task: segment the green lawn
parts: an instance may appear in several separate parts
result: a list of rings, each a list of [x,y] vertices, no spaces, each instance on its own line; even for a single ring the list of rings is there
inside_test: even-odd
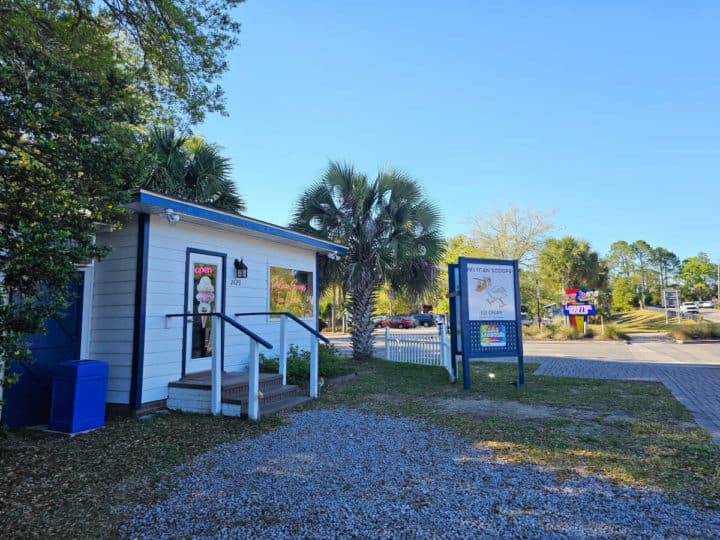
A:
[[[635,310],[612,316],[610,321],[620,332],[664,332],[668,331],[664,313],[646,310]]]
[[[697,322],[688,318],[678,323],[676,317],[670,317],[669,324],[665,324],[665,314],[646,310],[636,310],[614,316],[611,321],[617,330],[624,333],[631,332],[667,332],[677,339],[685,340],[702,339],[720,339],[720,324],[706,321]]]

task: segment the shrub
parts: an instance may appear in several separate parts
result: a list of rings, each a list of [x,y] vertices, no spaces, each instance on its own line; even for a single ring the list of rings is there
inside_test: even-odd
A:
[[[578,339],[578,334],[576,329],[571,326],[562,326],[556,334],[557,338],[566,340],[573,339]]]
[[[310,352],[306,350],[300,350],[296,345],[290,345],[287,356],[287,383],[305,386],[309,384],[310,372]],[[321,344],[319,348],[318,360],[319,366],[319,376],[325,378],[352,373],[352,367],[348,365],[348,359],[338,353],[334,346]],[[260,371],[264,373],[279,373],[279,357],[266,357],[260,354]]]
[[[623,340],[627,339],[627,335],[620,331],[616,326],[608,323],[605,327],[604,338],[612,340]]]
[[[720,323],[715,323],[704,321],[697,323],[689,323],[674,325],[670,328],[670,332],[676,340],[692,340],[705,339],[720,338]]]

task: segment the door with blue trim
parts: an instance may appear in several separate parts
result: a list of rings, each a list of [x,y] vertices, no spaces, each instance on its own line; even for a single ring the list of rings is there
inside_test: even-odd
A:
[[[34,359],[33,363],[17,362],[9,362],[9,372],[18,375],[19,380],[5,390],[5,403],[3,407],[3,423],[13,428],[18,427],[47,424],[49,420],[49,415],[53,370],[59,363],[80,358],[82,331],[82,317],[84,273],[78,273],[77,278],[71,286],[71,294],[74,299],[58,318],[46,321],[46,334],[36,334],[30,338],[30,346]]]
[[[214,316],[203,315],[222,311],[223,285],[223,259],[219,256],[197,253],[190,253],[188,261],[188,290],[186,311],[198,315],[193,317],[188,323],[189,329],[187,333],[185,373],[191,373],[210,369],[213,350],[212,337],[213,326],[219,323]]]

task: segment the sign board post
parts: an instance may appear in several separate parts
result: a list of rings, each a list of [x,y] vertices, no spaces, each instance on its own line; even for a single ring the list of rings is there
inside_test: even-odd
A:
[[[457,381],[458,374],[457,363],[457,356],[461,351],[458,337],[462,335],[460,325],[460,303],[459,268],[459,264],[448,264],[449,291],[449,326],[451,334],[451,365],[455,381]]]
[[[466,390],[470,389],[471,384],[469,363],[471,358],[487,358],[513,356],[518,357],[518,386],[524,384],[524,366],[518,266],[518,260],[477,259],[460,257],[458,266],[459,287],[455,284],[459,292],[459,302],[460,320],[458,325],[453,325],[452,331],[456,332],[458,326],[463,330],[459,333],[463,372],[463,385]],[[453,268],[448,270],[452,276]]]

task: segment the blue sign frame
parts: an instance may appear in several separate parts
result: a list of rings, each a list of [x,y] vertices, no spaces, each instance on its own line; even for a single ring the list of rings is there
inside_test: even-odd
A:
[[[460,291],[460,334],[462,347],[463,383],[464,389],[469,390],[471,386],[470,367],[470,358],[488,358],[510,356],[518,356],[518,386],[524,384],[524,367],[518,261],[493,259],[460,257],[458,265],[459,269],[459,283],[455,283],[456,289]],[[512,275],[514,298],[514,319],[511,320],[490,314],[487,318],[470,318],[469,303],[471,293],[469,284],[468,265],[500,267],[507,266]],[[458,328],[453,324],[453,331]],[[507,273],[503,269],[498,272]]]

